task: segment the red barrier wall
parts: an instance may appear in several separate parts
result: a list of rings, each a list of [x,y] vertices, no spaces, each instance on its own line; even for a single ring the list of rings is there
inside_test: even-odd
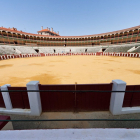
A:
[[[89,92],[40,92],[41,101],[42,105],[42,110],[47,112],[48,110],[49,112],[52,111],[74,111],[96,111],[103,110],[101,111],[109,110],[110,100],[111,92],[109,93],[90,92]],[[110,84],[99,84],[81,85],[39,85],[39,89],[42,90],[102,90],[100,91],[107,90],[112,90],[112,83]]]
[[[40,92],[41,101],[42,107],[42,111],[74,111],[74,104],[75,94],[71,92]],[[75,90],[75,85],[39,85],[39,89],[42,90]]]
[[[140,85],[128,85],[126,86],[126,92],[124,98],[123,107],[131,107],[140,106],[140,93],[136,92],[130,92],[132,93],[128,92],[127,91],[140,91]]]
[[[2,93],[0,92],[0,107],[2,107],[5,108],[4,100],[3,100]],[[1,90],[0,90],[1,91]]]
[[[77,92],[76,95],[76,103],[77,103],[76,105],[77,111],[102,111],[109,110],[110,101],[111,93],[111,92],[104,93],[102,92]],[[76,90],[96,90],[103,91],[107,90],[111,91],[112,89],[112,83],[108,84],[94,84],[82,85],[84,84],[78,85],[76,86]]]
[[[13,108],[19,108],[26,109],[24,108],[29,109],[30,109],[29,103],[28,96],[27,92],[9,92],[9,93],[11,100]],[[27,88],[25,87],[8,87],[8,90],[27,90]]]

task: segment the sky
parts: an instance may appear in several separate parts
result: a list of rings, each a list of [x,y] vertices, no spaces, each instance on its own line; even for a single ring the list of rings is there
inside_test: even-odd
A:
[[[140,25],[140,0],[0,0],[0,27],[2,26],[7,28],[14,27],[25,32],[32,33],[37,33],[37,31],[41,30],[41,25],[44,28],[50,27],[49,28],[53,27],[54,31],[59,31],[60,35],[63,36],[89,35],[102,33],[119,30],[136,26]]]

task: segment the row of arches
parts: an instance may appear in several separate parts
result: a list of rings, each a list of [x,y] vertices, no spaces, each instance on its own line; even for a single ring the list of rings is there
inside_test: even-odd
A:
[[[55,37],[45,37],[30,35],[21,34],[17,33],[13,33],[5,31],[0,31],[0,35],[11,37],[13,37],[25,39],[37,40],[52,41],[79,41],[94,40],[98,40],[107,39],[121,37],[125,36],[136,35],[140,33],[140,29],[134,29],[136,30],[132,30],[119,33],[106,35],[99,36],[95,36],[91,37],[93,36],[88,37],[84,36],[86,37],[74,37],[76,38],[72,37],[74,38],[70,37],[72,38]]]

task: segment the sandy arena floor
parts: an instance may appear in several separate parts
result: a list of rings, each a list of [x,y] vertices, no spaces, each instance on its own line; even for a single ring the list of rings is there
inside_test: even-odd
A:
[[[140,58],[117,57],[101,56],[51,56],[49,57],[45,57],[25,58],[13,59],[0,61],[0,86],[4,85],[5,84],[10,84],[13,86],[25,86],[29,81],[34,80],[40,81],[41,84],[74,84],[76,81],[78,84],[99,83],[109,83],[114,79],[120,79],[126,81],[128,85],[133,84],[140,84]]]

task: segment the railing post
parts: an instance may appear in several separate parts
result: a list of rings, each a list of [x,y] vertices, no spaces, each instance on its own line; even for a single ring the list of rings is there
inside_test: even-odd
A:
[[[13,107],[12,106],[11,99],[9,93],[10,92],[2,92],[3,99],[7,110],[11,110]],[[12,86],[10,84],[6,84],[2,86],[1,85],[1,90],[6,91],[8,90],[9,89],[7,88]]]
[[[37,116],[41,116],[40,115],[42,111],[41,101],[40,96],[40,92],[35,92],[37,91],[33,92],[28,92],[29,104],[30,102],[31,115]],[[27,90],[39,90],[38,83],[39,85],[39,81],[30,81],[30,82],[26,84],[27,88]]]
[[[118,91],[125,91],[126,87],[126,82],[125,82],[121,80],[112,80],[113,86],[112,87],[112,91],[116,91],[116,92],[112,92],[111,94],[110,107],[110,111],[113,115],[117,115],[121,114],[122,107],[124,98],[125,92],[117,92]]]

